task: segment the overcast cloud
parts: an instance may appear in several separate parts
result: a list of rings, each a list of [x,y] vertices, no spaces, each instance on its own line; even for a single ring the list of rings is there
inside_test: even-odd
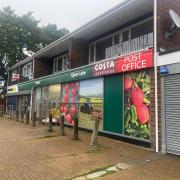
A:
[[[0,0],[0,6],[1,8],[9,5],[14,9],[15,9],[16,13],[20,15],[24,14],[29,11],[35,12],[34,13],[35,18],[40,20],[42,21],[41,25],[47,25],[48,23],[57,24],[58,28],[64,27],[68,28],[71,31],[79,27],[89,21],[121,2],[123,1],[121,0]]]

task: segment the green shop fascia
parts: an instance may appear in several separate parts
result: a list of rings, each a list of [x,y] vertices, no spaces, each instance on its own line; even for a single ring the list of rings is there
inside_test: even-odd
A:
[[[97,62],[97,63],[64,72],[55,74],[27,82],[21,83],[18,85],[19,91],[31,90],[31,89],[50,85],[61,84],[65,87],[64,93],[66,93],[66,89],[65,85],[75,82],[79,83],[78,95],[81,102],[90,101],[98,101],[98,98],[102,97],[102,108],[103,118],[100,130],[105,133],[119,136],[125,138],[137,140],[139,141],[150,142],[150,126],[151,122],[150,109],[151,97],[149,68],[153,67],[153,49],[149,49],[120,58]],[[87,115],[82,108],[78,108],[80,112],[79,115],[79,119],[86,119]],[[102,80],[103,87],[98,87]],[[102,89],[102,95],[97,89]],[[95,108],[100,108],[97,102]],[[85,127],[87,126],[82,124],[81,127]],[[71,107],[75,109],[77,107]],[[98,81],[95,82],[96,78]],[[85,120],[84,124],[86,124]]]

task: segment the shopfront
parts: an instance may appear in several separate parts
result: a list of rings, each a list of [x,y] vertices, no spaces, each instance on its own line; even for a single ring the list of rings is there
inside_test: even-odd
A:
[[[58,120],[61,114],[65,115],[66,124],[73,125],[75,118],[79,118],[79,127],[87,129],[93,129],[93,122],[91,112],[94,110],[102,113],[103,118],[100,124],[100,131],[104,133],[111,134],[124,137],[129,139],[133,139],[147,142],[151,142],[151,124],[152,118],[154,119],[151,114],[151,83],[150,72],[153,65],[153,49],[147,49],[118,58],[104,61],[100,61],[91,65],[62,73],[49,76],[26,83],[20,84],[20,89],[34,88],[36,92],[36,108],[37,118],[47,118],[49,113],[52,113],[54,119]]]

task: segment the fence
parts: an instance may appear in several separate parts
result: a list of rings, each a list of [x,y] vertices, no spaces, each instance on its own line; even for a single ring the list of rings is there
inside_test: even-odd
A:
[[[14,108],[14,106],[13,105],[9,105],[5,106],[6,105],[0,105],[0,117],[3,117],[7,119],[12,119],[13,121],[15,113]]]

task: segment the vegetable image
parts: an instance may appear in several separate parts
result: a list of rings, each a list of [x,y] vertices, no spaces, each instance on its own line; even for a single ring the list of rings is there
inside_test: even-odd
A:
[[[66,121],[71,124],[74,125],[74,121],[76,117],[77,118],[78,101],[79,97],[78,96],[79,87],[79,83],[77,82],[70,82],[72,83],[67,83],[62,86],[62,96],[60,109],[61,113],[63,113],[64,116]]]
[[[133,105],[137,106],[142,104],[144,99],[144,93],[142,89],[138,88],[134,88],[131,93],[131,98]]]
[[[150,104],[150,77],[148,73],[148,71],[141,71],[139,72],[134,72],[126,74],[124,80],[124,104],[125,102],[124,111],[124,133],[132,137],[140,138],[145,139],[149,139],[150,133],[150,112],[149,108]]]
[[[144,124],[148,122],[150,117],[149,111],[148,107],[144,104],[142,104],[138,106],[137,105],[136,110],[138,119],[142,125],[143,124]]]
[[[124,87],[125,91],[127,91],[131,89],[133,84],[133,80],[131,78],[127,77],[125,77]]]

